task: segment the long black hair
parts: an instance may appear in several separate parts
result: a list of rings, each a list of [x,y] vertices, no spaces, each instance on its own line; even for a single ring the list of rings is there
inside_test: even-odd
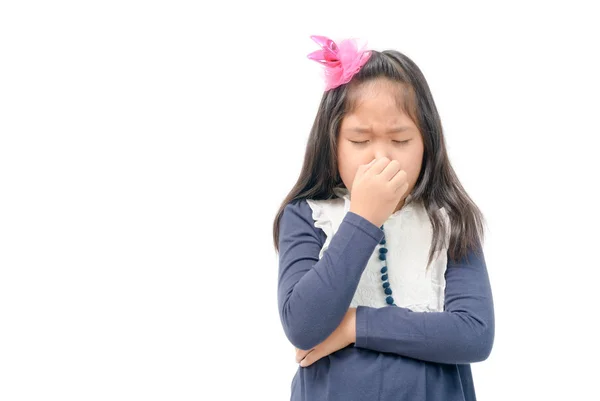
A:
[[[352,111],[355,105],[356,87],[362,83],[378,78],[386,78],[399,84],[399,107],[410,116],[422,135],[424,146],[424,152],[420,174],[411,193],[413,202],[422,200],[432,225],[433,236],[429,256],[429,265],[436,251],[447,245],[449,259],[457,261],[467,256],[469,250],[481,251],[484,234],[484,218],[480,210],[468,195],[459,180],[448,158],[441,121],[426,79],[419,68],[410,58],[396,50],[371,51],[371,56],[349,83],[324,92],[307,143],[303,165],[296,183],[283,201],[276,215],[273,226],[274,250],[279,251],[279,227],[284,208],[290,202],[303,199],[330,199],[335,197],[333,189],[339,186],[344,187],[337,165],[337,141],[342,118]],[[444,223],[444,217],[437,212],[442,206],[450,219],[450,231],[449,244],[444,244],[448,228]]]

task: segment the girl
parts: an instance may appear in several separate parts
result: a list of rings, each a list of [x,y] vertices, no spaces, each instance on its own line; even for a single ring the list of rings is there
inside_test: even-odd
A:
[[[279,255],[278,296],[279,312],[285,335],[296,348],[296,361],[300,363],[291,385],[291,400],[325,401],[376,400],[476,400],[470,363],[486,360],[492,349],[495,327],[492,295],[482,247],[484,216],[463,189],[448,159],[440,119],[426,80],[413,61],[396,50],[379,51],[359,49],[352,38],[338,44],[323,36],[312,37],[323,48],[308,55],[325,66],[326,88],[311,131],[300,176],[276,215],[273,228],[275,248]]]

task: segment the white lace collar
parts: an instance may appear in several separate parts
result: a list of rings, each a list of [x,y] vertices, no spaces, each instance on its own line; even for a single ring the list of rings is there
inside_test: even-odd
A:
[[[393,296],[397,305],[421,312],[442,311],[444,306],[445,274],[447,261],[446,248],[435,254],[431,265],[426,270],[432,235],[431,225],[423,203],[414,201],[410,193],[402,208],[391,215],[385,223],[388,257],[387,264],[390,284],[394,292]],[[311,208],[315,227],[322,229],[327,236],[318,258],[322,258],[350,207],[350,194],[347,188],[337,186],[334,190],[336,197],[325,200],[306,200]],[[376,248],[368,262],[350,306],[354,307],[361,305],[376,307],[387,306],[381,284],[381,272],[382,263],[378,258],[378,252]]]

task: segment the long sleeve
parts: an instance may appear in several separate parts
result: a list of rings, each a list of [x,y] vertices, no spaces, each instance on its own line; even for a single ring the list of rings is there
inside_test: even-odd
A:
[[[331,239],[329,246],[319,260],[319,254],[324,243],[323,232],[315,228],[311,209],[305,199],[287,204],[280,219],[279,240],[278,302],[280,318],[286,335],[290,342],[299,349],[308,350],[322,342],[338,327],[347,311],[357,288],[362,274],[376,246],[383,237],[383,233],[375,224],[352,212],[347,212],[338,229]]]
[[[464,364],[478,362],[487,359],[493,346],[495,327],[494,309],[491,288],[483,252],[476,256],[472,250],[466,257],[456,263],[448,263],[446,271],[445,307],[443,312],[416,312],[400,307],[375,308],[358,306],[356,316],[356,336],[355,347],[365,348],[381,352],[388,352],[426,361],[451,364]]]

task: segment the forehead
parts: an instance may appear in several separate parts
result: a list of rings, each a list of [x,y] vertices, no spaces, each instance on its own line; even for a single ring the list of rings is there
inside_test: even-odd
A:
[[[386,79],[377,79],[362,83],[355,87],[351,88],[348,95],[344,120],[345,124],[354,123],[368,123],[372,121],[388,124],[393,124],[397,122],[404,122],[411,119],[408,113],[410,102],[409,92],[404,84]]]

